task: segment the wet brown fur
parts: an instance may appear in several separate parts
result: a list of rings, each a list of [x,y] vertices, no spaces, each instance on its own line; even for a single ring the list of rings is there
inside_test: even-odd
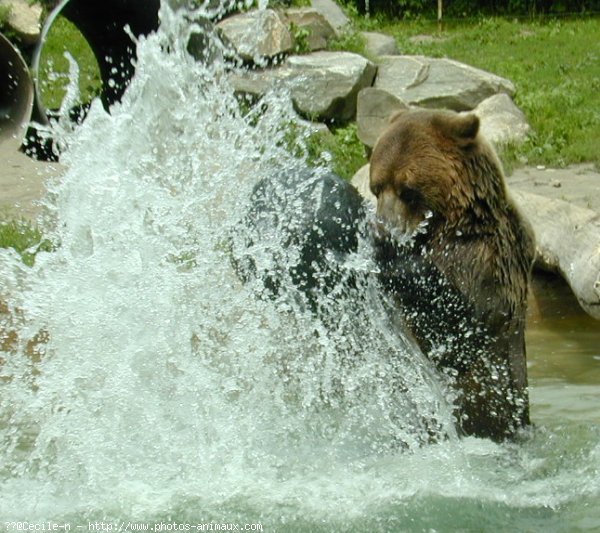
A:
[[[480,120],[474,115],[424,110],[405,110],[391,117],[389,126],[376,143],[371,157],[370,186],[377,199],[377,215],[390,227],[402,232],[412,232],[430,211],[426,232],[418,237],[418,244],[451,284],[472,304],[475,314],[493,338],[494,353],[486,355],[496,367],[505,369],[509,376],[510,390],[505,394],[518,398],[517,404],[527,403],[524,331],[527,291],[534,254],[533,234],[508,195],[501,166],[493,150],[478,133]],[[465,397],[462,408],[464,419],[463,428],[466,433],[500,438],[514,429],[509,421],[494,421],[485,402],[488,392],[483,367],[490,368],[486,361],[473,361],[473,368],[460,373],[457,382]],[[518,425],[528,424],[528,412],[525,405]],[[499,428],[481,430],[481,426],[495,425]],[[414,335],[419,341],[419,331]]]

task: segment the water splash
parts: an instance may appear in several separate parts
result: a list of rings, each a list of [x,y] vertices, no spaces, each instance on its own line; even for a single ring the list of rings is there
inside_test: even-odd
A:
[[[8,304],[2,320],[0,395],[0,516],[5,520],[173,519],[179,521],[252,519],[314,527],[326,520],[340,527],[386,529],[445,498],[465,498],[495,505],[557,505],[565,499],[545,496],[532,480],[514,501],[506,497],[512,474],[498,480],[495,464],[525,454],[473,439],[460,442],[452,435],[450,410],[442,385],[414,346],[389,324],[384,302],[370,283],[321,303],[337,319],[327,321],[289,298],[256,297],[257,284],[241,282],[231,263],[230,239],[258,181],[303,171],[307,163],[287,150],[284,124],[297,121],[288,97],[275,91],[265,96],[260,107],[243,112],[226,75],[235,63],[194,61],[184,46],[194,28],[183,13],[163,5],[160,31],[139,41],[137,72],[123,100],[108,113],[95,101],[84,124],[76,128],[54,127],[68,172],[49,186],[44,224],[56,250],[39,253],[34,268],[23,267],[13,252],[0,252],[0,300]],[[344,263],[348,271],[372,268],[360,250]],[[448,437],[444,442],[421,448],[422,441],[437,432]],[[585,495],[598,493],[597,483]],[[294,249],[285,250],[292,262]]]

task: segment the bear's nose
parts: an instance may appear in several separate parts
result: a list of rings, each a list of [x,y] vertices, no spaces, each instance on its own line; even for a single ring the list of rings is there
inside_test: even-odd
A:
[[[390,191],[384,191],[379,195],[377,203],[376,215],[379,222],[384,225],[397,230],[404,231],[406,228],[406,223],[400,209],[399,201],[394,193]]]
[[[378,218],[372,222],[371,227],[373,236],[376,241],[384,241],[389,239],[391,235],[389,226],[382,221],[382,220]]]

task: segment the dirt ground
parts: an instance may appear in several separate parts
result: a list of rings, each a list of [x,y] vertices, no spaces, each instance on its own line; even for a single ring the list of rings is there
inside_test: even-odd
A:
[[[35,161],[7,144],[0,144],[0,217],[7,218],[25,218],[34,222],[39,213],[39,208],[35,203],[44,196],[45,188],[44,184],[48,178],[59,175],[64,171],[63,167],[56,163],[47,163]]]

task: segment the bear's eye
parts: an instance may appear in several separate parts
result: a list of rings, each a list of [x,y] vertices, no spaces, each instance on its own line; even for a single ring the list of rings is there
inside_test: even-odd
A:
[[[413,189],[409,188],[404,188],[400,190],[398,195],[401,201],[410,206],[413,206],[419,203],[421,199],[421,196],[419,192]]]
[[[372,193],[377,197],[380,195],[382,189],[381,185],[377,184],[371,184],[370,187]]]

